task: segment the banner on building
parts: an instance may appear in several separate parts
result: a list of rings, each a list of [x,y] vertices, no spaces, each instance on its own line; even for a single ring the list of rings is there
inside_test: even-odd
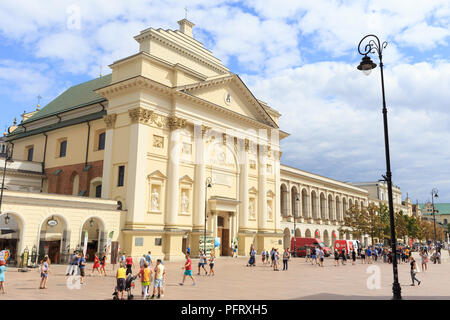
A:
[[[83,254],[86,258],[87,249],[88,241],[88,232],[87,229],[84,233],[84,243],[83,250]]]
[[[114,231],[111,231],[109,234],[107,242],[107,245],[106,254],[111,254],[111,244],[114,233]]]
[[[199,249],[203,251],[205,247],[204,239],[205,241],[206,239],[206,254],[208,254],[210,253],[213,248],[214,250],[215,241],[214,237],[208,236],[206,238],[201,236],[199,240]]]

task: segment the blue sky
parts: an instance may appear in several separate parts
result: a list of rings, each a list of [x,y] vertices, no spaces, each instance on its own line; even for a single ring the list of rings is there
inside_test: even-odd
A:
[[[108,64],[137,52],[138,46],[132,37],[147,27],[177,29],[177,21],[185,16],[184,7],[188,6],[188,18],[195,23],[194,35],[234,72],[239,74],[258,98],[267,102],[282,114],[281,127],[292,135],[283,141],[283,163],[343,181],[377,181],[385,171],[379,68],[367,77],[356,70],[360,59],[356,45],[365,34],[374,33],[389,43],[384,52],[386,96],[388,106],[392,164],[394,182],[415,201],[427,201],[432,187],[440,189],[440,201],[450,202],[450,118],[448,110],[450,79],[449,45],[450,29],[450,1],[426,1],[410,0],[406,7],[404,1],[299,1],[289,0],[209,1],[203,0],[181,1],[153,1],[137,0],[131,3],[123,1],[66,1],[50,0],[42,2],[19,1],[0,3],[0,91],[2,116],[0,123],[3,129],[25,110],[30,111],[35,108],[38,95],[42,96],[41,107],[69,87],[97,76],[101,66],[103,75],[109,72]]]

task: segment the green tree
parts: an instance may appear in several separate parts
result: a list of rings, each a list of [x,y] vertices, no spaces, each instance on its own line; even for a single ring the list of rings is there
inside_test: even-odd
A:
[[[361,238],[366,232],[366,225],[365,218],[363,214],[357,205],[352,205],[345,213],[344,218],[343,225],[338,229],[341,234],[353,235],[354,238]]]
[[[379,207],[372,203],[370,203],[368,207],[362,209],[362,213],[364,217],[365,233],[371,237],[372,243],[374,243],[374,239],[375,237],[382,240],[384,237],[384,226]]]

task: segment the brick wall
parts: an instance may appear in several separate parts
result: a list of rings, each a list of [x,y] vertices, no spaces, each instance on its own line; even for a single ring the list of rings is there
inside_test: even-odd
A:
[[[92,162],[87,163],[92,167],[87,171],[82,171],[85,167],[85,163],[64,166],[45,169],[45,173],[48,183],[48,193],[72,195],[73,189],[73,183],[74,177],[77,173],[79,177],[79,192],[86,190],[85,196],[89,196],[90,190],[90,181],[95,178],[102,177],[103,167],[103,160]],[[56,177],[54,174],[58,169],[62,170]]]

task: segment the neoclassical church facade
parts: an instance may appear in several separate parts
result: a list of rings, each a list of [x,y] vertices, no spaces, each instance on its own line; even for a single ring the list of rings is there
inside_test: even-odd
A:
[[[237,243],[239,255],[245,255],[252,243],[257,250],[288,247],[292,235],[318,237],[330,245],[342,236],[338,232],[344,213],[353,204],[368,205],[368,190],[280,164],[280,141],[289,135],[278,126],[279,112],[256,98],[241,79],[211,54],[192,34],[193,23],[184,19],[178,22],[179,30],[146,29],[135,36],[140,52],[111,64],[112,73],[70,88],[40,110],[27,115],[20,124],[9,128],[8,140],[13,149],[13,159],[42,163],[42,193],[56,202],[58,197],[64,197],[80,210],[85,210],[88,222],[91,208],[108,211],[95,216],[96,224],[104,226],[91,233],[98,251],[105,249],[109,232],[114,231],[113,241],[117,241],[121,249],[137,257],[151,249],[153,254],[171,260],[181,258],[188,245],[195,256],[201,248],[204,234],[220,241],[219,255],[229,255],[231,243]],[[54,210],[52,218],[59,217],[67,223],[60,232],[65,244],[58,250],[71,250],[82,242],[82,232],[71,232],[70,221],[75,221],[72,210]],[[32,214],[33,209],[22,210],[17,204],[11,214],[18,216],[19,222],[27,219],[24,215]],[[41,230],[48,216],[27,229],[31,232]],[[6,206],[14,206],[14,198],[6,193]],[[111,203],[118,203],[117,208],[111,209]],[[37,238],[45,242],[46,235]],[[30,240],[29,246],[37,244]]]

